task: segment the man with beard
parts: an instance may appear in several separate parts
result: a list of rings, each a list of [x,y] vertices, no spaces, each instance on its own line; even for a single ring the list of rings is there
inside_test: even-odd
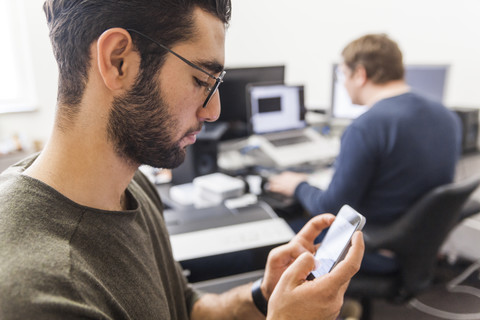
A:
[[[43,151],[7,169],[0,177],[0,318],[5,319],[249,319],[263,318],[268,304],[268,319],[334,319],[340,308],[349,280],[358,270],[363,253],[362,234],[356,233],[346,259],[328,275],[313,281],[305,281],[314,266],[314,238],[333,222],[334,216],[324,215],[312,220],[290,243],[272,250],[269,255],[263,279],[258,285],[244,285],[220,295],[199,293],[188,284],[178,263],[174,261],[162,214],[163,206],[155,188],[137,169],[142,164],[166,168],[178,166],[184,159],[186,146],[192,144],[205,121],[216,121],[221,108],[217,89],[223,78],[225,30],[230,18],[230,0],[158,0],[47,0],[44,5],[55,55],[59,68],[58,104],[53,132]]]

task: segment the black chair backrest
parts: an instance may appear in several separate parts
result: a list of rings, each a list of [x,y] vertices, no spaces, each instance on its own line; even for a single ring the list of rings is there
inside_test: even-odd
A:
[[[419,200],[397,221],[386,227],[376,227],[369,229],[365,228],[365,240],[367,248],[375,249],[382,248],[392,250],[396,255],[400,264],[401,280],[401,295],[411,296],[428,286],[431,281],[436,264],[439,250],[449,233],[458,221],[462,207],[472,193],[480,185],[480,178],[476,177],[467,180],[440,186],[428,193]]]

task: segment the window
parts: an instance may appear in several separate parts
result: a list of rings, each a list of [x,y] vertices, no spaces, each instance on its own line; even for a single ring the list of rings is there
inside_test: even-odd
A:
[[[0,113],[28,111],[35,109],[36,98],[33,80],[33,72],[31,60],[31,52],[28,45],[27,37],[25,9],[23,0],[0,0],[0,34],[2,41],[2,48],[0,51],[0,61],[2,65],[0,75]]]

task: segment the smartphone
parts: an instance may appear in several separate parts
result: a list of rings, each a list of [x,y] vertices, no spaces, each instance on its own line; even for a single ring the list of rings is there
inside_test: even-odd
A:
[[[310,274],[307,279],[311,280],[321,276],[331,271],[339,262],[343,260],[351,244],[351,238],[355,231],[362,230],[366,221],[365,217],[348,205],[344,205],[340,210],[331,226],[329,228],[320,246],[315,253],[316,267]]]

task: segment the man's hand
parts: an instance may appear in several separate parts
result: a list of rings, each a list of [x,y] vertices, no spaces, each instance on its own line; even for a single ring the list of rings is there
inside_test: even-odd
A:
[[[266,299],[268,299],[284,271],[301,255],[306,252],[307,252],[313,255],[316,250],[316,246],[314,245],[314,241],[319,234],[333,223],[335,216],[331,214],[322,214],[314,217],[291,239],[289,243],[271,250],[268,257],[263,281],[262,284],[262,291]]]
[[[364,244],[361,232],[357,232],[352,239],[352,245],[345,259],[341,262],[329,273],[312,281],[307,281],[306,278],[315,266],[314,258],[315,246],[313,242],[320,232],[331,224],[335,217],[329,214],[324,214],[311,219],[299,233],[287,244],[271,251],[268,260],[264,280],[262,284],[262,291],[269,301],[268,308],[268,319],[333,319],[337,316],[343,302],[343,297],[351,278],[359,270],[364,251]]]
[[[296,188],[301,182],[307,181],[308,177],[306,174],[287,171],[280,174],[270,177],[268,183],[268,191],[274,192],[282,194],[286,196],[293,196]]]
[[[304,253],[285,271],[271,296],[268,307],[268,319],[336,319],[343,303],[344,294],[348,286],[350,280],[359,270],[364,250],[363,238],[361,232],[356,232],[352,240],[352,246],[349,250],[345,259],[341,262],[329,273],[319,278],[309,281],[306,278],[315,265],[313,255],[309,253]]]
[[[276,248],[271,251],[268,258],[264,277],[261,287],[263,295],[269,300],[267,319],[333,319],[338,313],[343,301],[343,295],[347,288],[350,278],[358,271],[363,254],[364,246],[361,233],[357,232],[352,239],[352,245],[344,261],[338,264],[330,273],[312,281],[307,281],[306,277],[314,268],[314,260],[313,255],[316,249],[314,240],[322,230],[331,225],[335,217],[329,213],[313,217],[288,244]],[[262,319],[263,317],[252,301],[251,284],[247,284],[233,289],[220,295],[212,294],[205,294],[195,303],[191,316],[192,320],[199,319]]]

